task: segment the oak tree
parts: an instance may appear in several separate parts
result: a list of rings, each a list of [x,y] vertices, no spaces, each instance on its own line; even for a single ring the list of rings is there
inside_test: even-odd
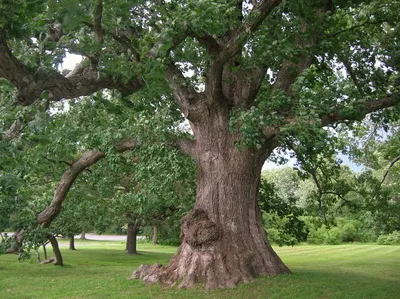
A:
[[[142,266],[132,275],[145,281],[192,287],[201,281],[206,288],[231,287],[260,275],[276,275],[290,272],[270,246],[261,222],[257,198],[262,164],[277,147],[306,140],[323,142],[323,127],[360,121],[368,114],[392,107],[382,118],[394,116],[398,110],[398,22],[400,5],[398,1],[374,0],[365,1],[317,0],[309,1],[257,0],[229,1],[225,0],[115,1],[110,0],[68,1],[41,0],[37,1],[3,1],[0,6],[0,76],[19,90],[14,102],[25,106],[40,101],[50,102],[87,96],[104,89],[116,90],[124,101],[132,101],[131,95],[143,89],[148,90],[146,101],[139,103],[148,107],[173,95],[177,106],[190,124],[194,138],[179,140],[176,144],[197,162],[197,193],[194,209],[182,219],[182,245],[167,266]],[[73,71],[61,73],[57,68],[67,52],[81,55],[85,58]],[[93,149],[90,156],[96,160],[103,158],[104,152]],[[71,171],[72,178],[79,173]]]

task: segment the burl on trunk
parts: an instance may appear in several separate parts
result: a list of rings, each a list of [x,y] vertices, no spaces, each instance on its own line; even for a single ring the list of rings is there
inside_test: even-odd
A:
[[[151,266],[143,265],[133,272],[132,278],[138,278],[150,283],[158,282],[162,284],[173,285],[179,282],[179,287],[188,288],[192,287],[197,283],[203,283],[207,289],[219,287],[233,287],[241,282],[247,282],[258,276],[263,275],[271,276],[290,272],[270,246],[265,231],[261,222],[261,216],[257,200],[262,165],[274,146],[257,149],[245,149],[241,151],[237,148],[236,143],[240,138],[239,134],[231,132],[228,127],[228,111],[220,110],[197,124],[193,129],[196,139],[195,157],[198,167],[197,195],[194,209],[181,219],[181,235],[182,243],[177,253],[165,268],[158,264]]]

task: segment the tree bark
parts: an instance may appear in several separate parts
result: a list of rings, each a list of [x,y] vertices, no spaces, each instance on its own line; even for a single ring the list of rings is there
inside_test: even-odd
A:
[[[85,240],[86,238],[86,232],[84,231],[82,231],[80,238],[80,239]]]
[[[51,234],[49,234],[48,237],[53,249],[54,257],[53,264],[63,266],[63,261],[61,253],[58,242],[55,236]]]
[[[128,223],[127,243],[126,244],[127,254],[138,254],[137,251],[137,234],[139,230],[139,227],[134,223]]]
[[[76,250],[75,245],[74,239],[74,235],[73,235],[69,237],[69,250]]]
[[[290,272],[271,247],[267,239],[266,233],[261,222],[261,216],[257,199],[262,165],[275,146],[275,141],[271,140],[270,145],[257,150],[253,149],[238,150],[236,143],[240,137],[237,133],[232,133],[228,127],[229,109],[220,108],[209,112],[208,117],[202,120],[194,129],[196,137],[196,156],[198,170],[197,195],[194,209],[181,220],[181,233],[182,243],[177,253],[166,267],[159,265],[149,266],[143,265],[133,273],[132,278],[139,278],[148,283],[158,282],[169,285],[174,285],[180,281],[179,287],[186,288],[194,287],[196,283],[203,283],[207,289],[219,287],[233,287],[241,282],[247,282],[260,275],[271,276]]]
[[[158,229],[157,225],[153,225],[153,236],[152,240],[153,244],[158,244]]]

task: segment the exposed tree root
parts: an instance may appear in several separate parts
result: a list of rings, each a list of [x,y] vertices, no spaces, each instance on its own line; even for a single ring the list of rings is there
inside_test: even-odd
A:
[[[56,257],[51,257],[48,259],[46,259],[39,263],[42,264],[46,264],[53,263],[54,265],[58,262],[57,261]]]
[[[139,279],[147,283],[159,283],[165,286],[177,286],[181,288],[192,288],[199,283],[204,284],[206,289],[221,288],[233,288],[239,283],[247,283],[259,276],[273,276],[291,272],[282,262],[269,245],[264,235],[260,233],[258,240],[256,235],[243,236],[243,240],[235,240],[229,236],[223,237],[214,223],[208,219],[207,214],[201,210],[194,210],[182,219],[182,238],[183,242],[177,253],[165,268],[160,264],[151,265],[142,265],[132,273],[131,279]]]

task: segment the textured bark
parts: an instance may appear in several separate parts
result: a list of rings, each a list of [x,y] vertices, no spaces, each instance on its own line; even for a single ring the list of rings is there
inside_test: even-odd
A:
[[[240,136],[229,131],[228,126],[229,111],[222,106],[212,112],[202,121],[196,125],[196,157],[198,168],[197,196],[194,209],[181,220],[181,234],[182,244],[177,253],[165,268],[158,265],[141,267],[133,273],[132,278],[138,278],[150,283],[157,282],[169,285],[174,285],[179,282],[179,287],[188,288],[194,287],[196,283],[203,283],[207,289],[219,287],[233,287],[241,282],[247,282],[261,275],[271,276],[290,272],[273,250],[269,243],[261,221],[261,216],[257,201],[261,169],[264,161],[276,144],[272,140],[270,146],[257,150],[246,149],[242,151],[237,150],[236,143]]]
[[[44,91],[49,91],[49,100],[56,101],[90,95],[97,91],[107,88],[112,89],[118,89],[122,94],[127,95],[131,94],[139,90],[142,86],[142,82],[138,79],[134,79],[129,82],[119,82],[110,76],[104,76],[100,77],[96,66],[90,64],[86,61],[80,64],[72,71],[65,76],[54,70],[33,69],[29,68],[19,61],[13,54],[7,44],[5,30],[0,30],[0,78],[4,78],[13,84],[18,90],[18,94],[16,100],[19,104],[26,105],[30,105],[36,101]]]
[[[68,193],[72,185],[80,173],[90,166],[94,164],[101,159],[105,157],[105,154],[102,152],[97,150],[93,150],[84,153],[81,158],[76,161],[71,165],[69,169],[65,171],[60,181],[57,186],[54,194],[53,199],[49,206],[44,210],[37,216],[37,222],[44,227],[49,227],[52,221],[57,217],[61,210],[62,204]]]
[[[46,260],[47,258],[47,253],[46,244],[43,244],[44,259]]]
[[[53,260],[53,264],[56,265],[63,266],[63,261],[61,251],[60,251],[58,242],[56,238],[56,237],[51,234],[48,234],[48,237],[53,250],[54,256],[55,257],[49,258]]]
[[[139,230],[139,227],[134,223],[128,223],[128,227],[127,240],[126,244],[127,254],[138,254],[137,251],[137,234]]]
[[[70,236],[69,239],[69,250],[76,250],[75,245],[74,236]]]

